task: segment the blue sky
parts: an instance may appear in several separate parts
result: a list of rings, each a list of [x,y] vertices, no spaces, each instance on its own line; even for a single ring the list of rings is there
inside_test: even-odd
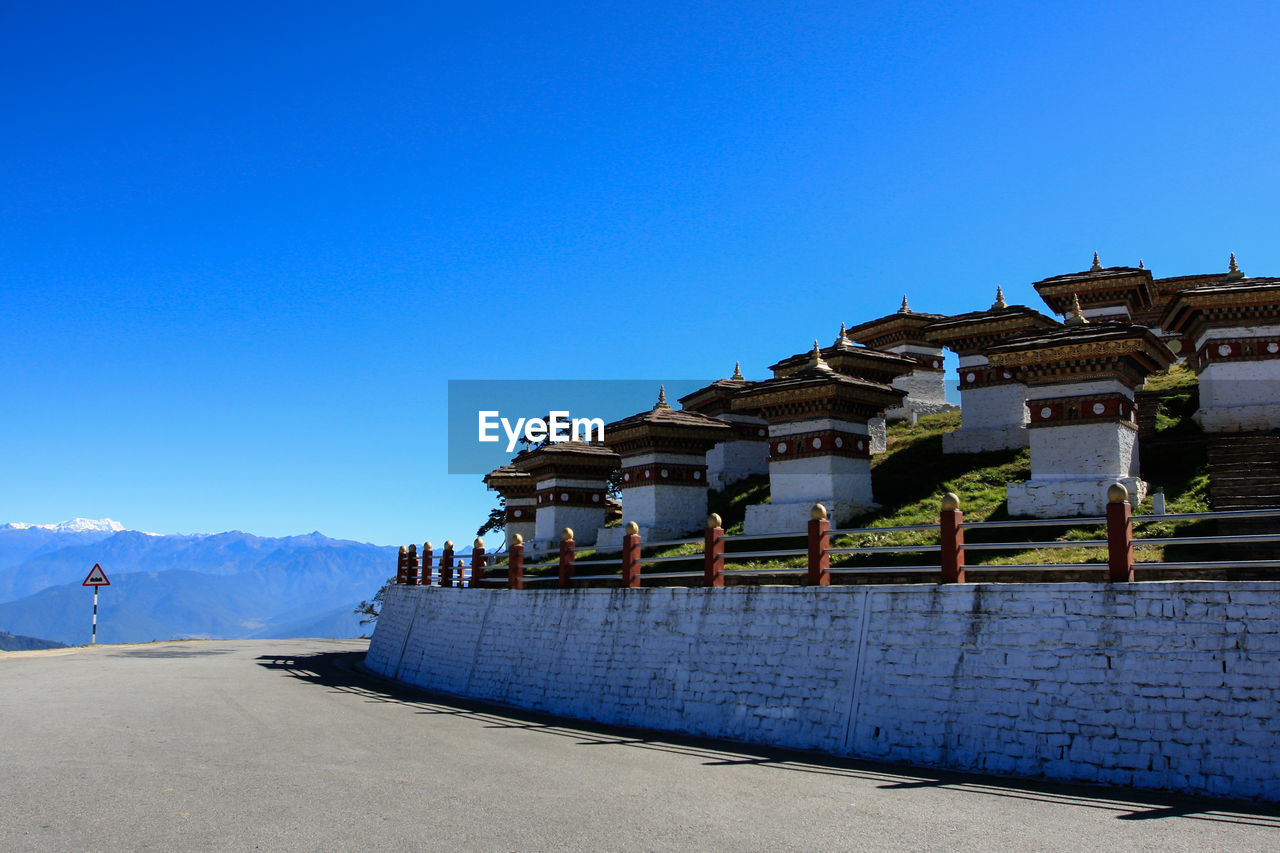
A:
[[[0,223],[0,369],[3,373],[0,520],[51,522],[74,516],[110,516],[133,528],[165,532],[309,533],[386,543],[471,537],[495,499],[475,477],[446,475],[446,389],[448,379],[717,378],[741,359],[747,377],[851,323],[893,311],[906,292],[914,309],[944,313],[987,307],[998,283],[1011,300],[1039,306],[1031,281],[1086,267],[1095,249],[1107,265],[1146,263],[1158,277],[1223,269],[1232,250],[1248,275],[1278,275],[1280,8],[1276,3],[532,4],[24,4],[0,2]]]

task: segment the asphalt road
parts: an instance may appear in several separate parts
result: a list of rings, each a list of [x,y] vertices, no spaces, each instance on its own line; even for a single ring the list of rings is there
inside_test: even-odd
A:
[[[590,726],[460,703],[397,689],[354,671],[365,645],[355,641],[296,640],[169,643],[0,655],[0,851],[48,850],[783,850],[1280,850],[1280,810],[1105,790],[1002,782],[986,777],[952,775]]]

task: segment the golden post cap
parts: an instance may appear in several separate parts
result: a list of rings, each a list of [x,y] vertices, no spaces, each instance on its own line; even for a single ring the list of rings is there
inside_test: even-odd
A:
[[[482,538],[478,537],[474,540],[473,548],[480,549],[484,549],[484,542]]]
[[[1124,485],[1119,482],[1115,482],[1107,488],[1106,496],[1109,503],[1119,503],[1127,501],[1129,498],[1128,491]]]
[[[706,520],[706,525],[708,529],[718,528],[722,526],[722,520],[718,513],[710,513]]]
[[[940,507],[942,511],[952,511],[959,510],[960,506],[960,500],[958,495],[953,492],[948,492],[942,497]]]
[[[511,541],[511,545],[515,546],[519,546],[523,545],[523,536],[518,533],[512,535]]]
[[[823,520],[828,518],[828,510],[820,503],[815,503],[811,509],[811,518],[815,520]]]
[[[575,534],[572,528],[566,527],[561,531],[561,541],[573,541],[575,537]]]
[[[639,533],[639,527],[637,523],[633,521],[626,523],[625,530],[626,535],[635,535]]]
[[[447,540],[444,544],[444,548],[447,549],[452,550],[454,546],[453,540]]]

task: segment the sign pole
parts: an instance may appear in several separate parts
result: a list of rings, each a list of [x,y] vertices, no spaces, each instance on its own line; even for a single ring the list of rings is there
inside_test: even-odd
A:
[[[93,612],[91,634],[91,645],[96,645],[96,632],[98,617],[98,597],[99,587],[111,585],[100,565],[95,563],[82,585],[92,587],[94,595],[93,602]]]

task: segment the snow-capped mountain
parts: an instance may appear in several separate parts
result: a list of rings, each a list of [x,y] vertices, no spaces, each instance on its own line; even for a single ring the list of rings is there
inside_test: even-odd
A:
[[[59,533],[112,532],[117,532],[125,530],[124,526],[120,523],[110,519],[95,520],[83,518],[75,518],[70,520],[54,524],[37,524],[18,522],[11,522],[3,525],[0,529],[27,530],[34,529],[51,531]]]

